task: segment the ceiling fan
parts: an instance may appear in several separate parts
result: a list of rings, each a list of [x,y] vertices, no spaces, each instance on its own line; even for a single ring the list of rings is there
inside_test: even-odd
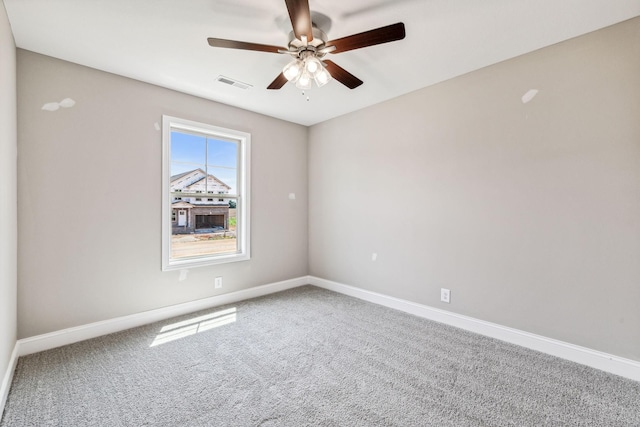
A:
[[[350,89],[354,89],[364,83],[362,81],[332,61],[324,59],[325,55],[329,53],[333,54],[404,39],[405,35],[405,28],[403,23],[398,23],[329,41],[325,33],[314,25],[312,21],[308,0],[285,0],[293,30],[289,35],[288,48],[247,42],[214,38],[208,38],[209,45],[213,47],[247,50],[291,55],[293,59],[266,89],[281,89],[287,81],[294,82],[298,88],[305,90],[311,88],[313,81],[319,86],[326,84],[332,77]]]

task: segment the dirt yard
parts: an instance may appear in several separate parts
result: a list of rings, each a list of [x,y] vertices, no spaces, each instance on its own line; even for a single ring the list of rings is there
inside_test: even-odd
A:
[[[236,209],[232,207],[229,211],[229,232],[225,233],[209,233],[181,235],[172,235],[171,242],[171,258],[183,258],[210,254],[233,253],[237,252],[237,240],[235,236],[236,224]]]
[[[202,234],[180,235],[173,235],[171,242],[171,258],[182,258],[201,255],[227,253],[233,253],[237,251],[236,241],[238,240],[234,237],[222,238],[219,232],[215,234]]]

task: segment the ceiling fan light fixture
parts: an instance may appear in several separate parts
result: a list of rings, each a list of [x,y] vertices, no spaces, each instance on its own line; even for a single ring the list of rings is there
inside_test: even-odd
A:
[[[296,87],[302,90],[306,90],[311,89],[312,85],[312,77],[306,70],[304,71],[303,71],[296,83]]]
[[[290,81],[296,82],[301,76],[304,66],[303,62],[299,59],[295,59],[289,63],[284,67],[283,72],[284,75],[287,80]]]
[[[362,81],[341,67],[331,61],[323,59],[327,53],[340,53],[396,41],[404,39],[406,35],[404,23],[400,22],[332,40],[328,39],[327,34],[314,24],[309,6],[309,0],[285,0],[293,31],[289,33],[287,48],[271,45],[209,37],[207,41],[209,45],[215,48],[225,48],[292,55],[295,59],[284,67],[281,73],[267,86],[268,90],[280,89],[288,82],[295,83],[298,88],[307,89],[311,87],[313,80],[319,88],[334,79],[350,89],[354,89],[362,85]],[[321,14],[316,14],[316,19],[320,16],[324,24],[332,22],[329,18]]]
[[[315,82],[318,87],[321,87],[325,85],[331,80],[331,76],[329,72],[323,67],[321,65],[321,69],[318,71],[314,77]]]
[[[318,71],[322,68],[322,66],[319,60],[314,56],[310,56],[305,59],[304,64],[305,62],[305,69],[311,76],[315,76]]]

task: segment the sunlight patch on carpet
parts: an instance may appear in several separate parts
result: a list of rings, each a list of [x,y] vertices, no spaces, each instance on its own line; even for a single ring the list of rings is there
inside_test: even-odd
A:
[[[236,321],[236,307],[220,311],[168,325],[161,328],[160,332],[155,338],[149,347],[152,347],[173,341],[208,330],[232,323]]]

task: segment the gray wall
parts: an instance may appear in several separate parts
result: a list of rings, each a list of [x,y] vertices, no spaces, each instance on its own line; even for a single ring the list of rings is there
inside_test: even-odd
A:
[[[18,181],[20,226],[18,236],[18,337],[22,338],[70,327],[306,275],[308,262],[307,221],[307,128],[293,124],[26,51],[18,50],[18,128],[19,142]],[[163,114],[175,116],[252,133],[252,176],[251,261],[191,269],[186,280],[180,282],[180,271],[161,272],[161,132],[154,129]],[[51,112],[40,110],[44,103],[63,100],[68,96],[76,101],[75,107]],[[223,276],[224,288],[214,291],[214,276]],[[287,199],[290,192],[297,193],[296,201]]]
[[[309,134],[309,206],[310,274],[633,359],[640,361],[640,22],[639,18],[487,68],[312,127]],[[523,104],[520,97],[532,87],[541,91],[529,104]],[[440,287],[451,288],[452,304],[439,302]],[[373,263],[372,252],[379,254]]]
[[[18,131],[19,137],[18,334],[21,338],[299,276],[314,275],[635,359],[640,360],[640,142],[640,19],[635,19],[315,126],[307,128],[18,49]],[[183,282],[179,272],[160,272],[160,203],[161,139],[154,127],[164,113],[253,133],[252,261],[191,270]],[[16,136],[2,125],[2,161],[2,243],[2,316],[13,316],[15,241],[3,237],[14,232],[15,177],[10,160]],[[12,74],[3,70],[1,117],[11,119]],[[2,321],[0,363],[14,341],[15,323]],[[43,103],[75,98],[77,106],[51,113],[40,110]],[[2,66],[10,69],[14,46],[2,36]],[[452,289],[452,304],[439,303],[439,287]],[[541,92],[526,105],[519,98],[531,87]],[[223,275],[226,286],[220,291],[213,290],[213,277]],[[5,19],[0,19],[2,33],[10,31]],[[287,199],[290,192],[298,194],[295,202]]]
[[[17,145],[16,112],[16,49],[4,6],[0,1],[0,382],[2,381],[8,366],[10,357],[16,342],[16,288],[17,284],[16,273],[17,229],[17,182],[16,161]]]

